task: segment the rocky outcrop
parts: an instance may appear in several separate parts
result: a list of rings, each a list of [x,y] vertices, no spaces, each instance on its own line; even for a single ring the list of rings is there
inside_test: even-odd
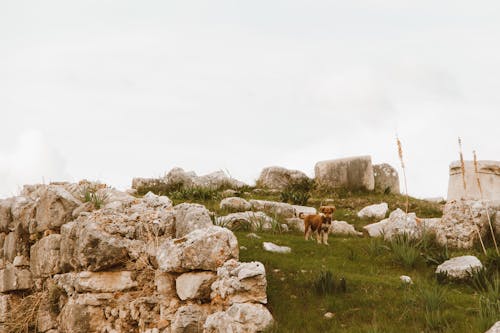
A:
[[[271,230],[277,222],[266,214],[262,212],[254,212],[251,211],[247,212],[233,213],[225,216],[217,217],[216,220],[216,224],[228,228],[232,230],[238,230],[240,229],[245,230],[258,231],[267,230]]]
[[[262,263],[238,263],[239,247],[236,237],[230,230],[213,225],[208,211],[204,206],[195,204],[181,204],[173,207],[169,198],[148,193],[142,198],[136,198],[101,184],[82,182],[77,184],[57,183],[24,187],[21,196],[0,201],[0,329],[11,330],[10,323],[18,314],[11,311],[14,303],[25,302],[36,311],[31,325],[43,333],[104,332],[195,332],[214,327],[214,322],[206,319],[213,315],[225,317],[224,327],[236,327],[243,332],[255,332],[270,325],[273,317],[262,304],[266,303],[266,278]],[[97,199],[83,200],[82,193],[98,195]]]
[[[351,190],[356,190],[360,189],[365,190],[374,190],[374,179],[372,163],[370,156],[361,156],[359,157],[355,157],[323,161],[316,163],[315,168],[315,179],[319,186],[327,188],[343,188]]]
[[[297,183],[301,181],[309,179],[306,174],[301,171],[295,170],[291,170],[281,167],[274,166],[272,167],[268,167],[263,169],[257,181],[257,186],[260,187],[270,189],[282,190],[291,184]]]
[[[227,197],[229,198],[224,198],[220,203],[220,208],[232,212],[243,212],[251,210],[252,206],[248,201],[242,198],[238,197]]]
[[[444,262],[438,266],[436,270],[436,274],[445,274],[447,278],[459,280],[470,278],[474,272],[480,271],[483,267],[482,263],[475,256],[467,255],[453,258]]]
[[[489,230],[487,208],[491,217],[493,217],[495,212],[486,202],[477,201],[453,200],[446,203],[443,213],[442,221],[436,229],[436,239],[439,244],[455,248],[472,248],[474,244],[479,241],[479,236],[484,237]]]
[[[379,192],[384,193],[390,193],[399,194],[400,192],[399,179],[398,175],[397,170],[390,165],[385,163],[381,164],[373,165],[374,185],[374,189]]]
[[[366,218],[383,219],[386,215],[388,211],[388,204],[384,202],[385,203],[376,204],[365,207],[358,212],[357,215],[360,218]]]
[[[260,200],[249,200],[250,204],[252,205],[252,209],[257,211],[261,211],[266,213],[271,216],[279,216],[284,218],[288,218],[295,217],[296,213],[295,209],[292,205],[285,203],[272,201]]]

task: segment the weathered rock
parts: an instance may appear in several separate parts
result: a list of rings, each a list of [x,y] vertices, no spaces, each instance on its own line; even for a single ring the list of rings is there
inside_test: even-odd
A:
[[[465,178],[466,188],[464,189],[461,166],[460,161],[455,161],[450,164],[447,201],[464,199],[469,200],[500,200],[500,161],[492,161],[482,160],[478,162],[478,171],[477,175],[481,183],[482,195],[481,195],[478,184],[473,161],[464,161],[465,171]]]
[[[213,272],[188,272],[180,275],[176,280],[176,288],[177,294],[181,300],[195,299],[204,300],[209,300],[210,298],[211,286],[217,275]]]
[[[138,286],[137,282],[133,278],[133,272],[129,271],[103,272],[94,272],[84,271],[77,273],[69,273],[57,275],[54,276],[54,280],[58,285],[60,287],[64,289],[68,295],[72,295],[76,292],[81,293],[85,292],[100,293],[105,293],[129,290]]]
[[[271,242],[263,242],[263,249],[270,252],[281,253],[289,253],[291,252],[291,248],[286,246],[279,246]]]
[[[235,212],[242,212],[251,210],[252,206],[248,201],[242,198],[238,197],[230,197],[223,199],[220,203],[220,208]]]
[[[388,218],[378,222],[374,223],[363,226],[363,229],[367,232],[370,237],[379,237],[383,236],[385,226],[389,223],[389,219]]]
[[[234,189],[237,189],[247,185],[242,182],[230,177],[222,171],[216,171],[205,175],[194,178],[195,187],[196,186],[204,188],[212,188],[216,189],[220,188],[227,187]]]
[[[388,210],[388,204],[384,202],[385,203],[376,204],[368,206],[365,207],[358,212],[357,215],[360,218],[370,218],[381,219],[385,218],[386,215]]]
[[[63,308],[59,318],[59,322],[60,324],[59,329],[61,333],[77,333],[98,332],[100,331],[100,327],[105,321],[104,312],[99,307],[82,304],[77,300],[71,298]]]
[[[497,321],[489,330],[484,333],[500,333],[500,321]]]
[[[16,229],[12,232],[8,233],[5,237],[3,244],[3,256],[6,261],[13,263],[16,256],[21,255],[29,258],[29,250],[30,246],[29,239],[29,235],[24,231],[19,224]]]
[[[175,206],[175,222],[176,238],[182,237],[197,229],[201,229],[209,227],[213,225],[209,212],[203,205],[187,203],[183,203]]]
[[[15,257],[13,263],[14,267],[29,267],[30,265],[29,259],[26,257],[22,255],[20,255]]]
[[[36,227],[33,229],[37,232],[42,232],[48,229],[55,229],[59,228],[64,224],[72,220],[72,211],[82,203],[74,197],[67,191],[63,188],[59,186],[46,186],[40,193],[40,198],[36,205]]]
[[[327,188],[344,188],[354,190],[361,189],[370,190],[374,190],[374,178],[372,165],[370,156],[362,156],[358,157],[354,157],[332,160],[318,162],[315,166],[315,179],[320,186]]]
[[[154,178],[141,178],[137,177],[139,178],[133,178],[131,188],[137,190],[147,188],[151,188],[159,185],[160,183],[164,183],[162,179]]]
[[[35,277],[47,277],[60,272],[60,245],[62,236],[59,234],[53,234],[44,237],[32,246],[30,252],[30,269],[34,276]]]
[[[441,222],[436,229],[436,239],[439,244],[455,248],[472,248],[475,242],[478,241],[478,233],[483,237],[486,235],[489,229],[487,214],[487,205],[483,202],[477,201],[453,200],[446,203],[444,208],[443,215]],[[490,208],[490,215],[493,216],[494,211]]]
[[[167,209],[172,207],[172,201],[166,196],[159,196],[151,192],[148,192],[143,198],[144,202],[149,206],[154,208],[158,208]]]
[[[12,223],[12,217],[11,208],[13,199],[0,199],[0,232],[5,232],[3,233],[9,232],[9,227]]]
[[[263,169],[257,181],[257,186],[265,188],[282,190],[289,185],[295,183],[305,180],[309,179],[306,174],[301,171],[295,170],[291,170],[281,167],[275,167],[268,167]]]
[[[284,218],[288,218],[295,217],[296,213],[294,208],[292,205],[285,203],[272,201],[260,200],[249,200],[250,204],[252,205],[252,209],[258,211],[262,211],[272,216],[280,216]]]
[[[204,327],[204,333],[210,333],[223,332],[230,333],[263,332],[273,324],[273,320],[272,316],[267,308],[260,304],[242,303],[235,303],[225,311],[223,311],[214,313],[207,317]]]
[[[400,281],[405,284],[411,284],[409,285],[413,284],[413,282],[411,278],[411,277],[405,275],[401,275],[400,277]]]
[[[5,322],[8,318],[12,309],[13,302],[14,296],[10,294],[1,294],[0,297],[0,323],[1,323]]]
[[[473,273],[482,269],[483,267],[482,263],[474,256],[467,255],[453,258],[444,262],[436,268],[436,274],[446,274],[447,277],[453,279],[466,279],[470,277]]]
[[[61,265],[62,271],[66,271],[81,268],[93,271],[97,271],[125,264],[129,258],[128,253],[122,238],[110,235],[109,233],[103,231],[99,224],[95,221],[91,220],[84,220],[80,221],[76,221],[65,224],[61,229]]]
[[[390,165],[385,163],[382,164],[374,165],[373,164],[374,184],[375,190],[384,193],[390,193],[399,194],[400,192],[399,179],[398,175],[397,170]]]
[[[405,212],[398,208],[390,214],[388,220],[383,229],[383,235],[385,239],[391,239],[397,235],[405,235],[412,239],[416,239],[421,237],[424,230],[424,226],[414,213],[410,213],[406,214]]]
[[[294,217],[295,218],[289,218],[285,219],[285,220],[287,224],[290,229],[296,231],[305,232],[305,227],[304,222],[302,219]]]
[[[207,228],[195,230],[181,238],[166,240],[160,247],[156,257],[160,270],[167,272],[186,272],[190,270],[209,270],[214,271],[226,261],[230,259],[238,259],[239,251],[237,239],[230,230],[216,226],[212,226]]]
[[[217,279],[212,285],[211,299],[216,299],[230,305],[234,303],[238,303],[257,302],[265,304],[267,303],[266,287],[267,285],[265,268],[263,264],[258,262],[241,263],[235,260],[230,260],[217,270]]]
[[[329,233],[336,235],[347,235],[362,236],[362,232],[358,232],[354,227],[354,226],[344,221],[332,221],[329,231]]]
[[[19,269],[11,265],[7,265],[5,269],[0,270],[0,292],[16,291],[21,290],[32,289],[33,283],[31,273],[28,269]]]
[[[160,295],[172,298],[176,296],[176,276],[173,274],[156,270],[155,273],[155,281],[154,281],[157,291]]]
[[[317,212],[316,208],[312,207],[296,205],[292,205],[292,206],[295,210],[295,213],[297,217],[302,213],[302,214],[307,215],[312,215],[317,214]]]
[[[171,325],[171,333],[194,333],[203,332],[203,324],[207,317],[207,309],[201,305],[193,304],[188,304],[190,305],[181,306],[177,311]]]
[[[165,183],[171,186],[187,187],[191,187],[195,185],[193,179],[197,177],[195,173],[191,171],[192,172],[185,172],[183,168],[176,167],[169,171],[169,172],[165,177],[164,179]]]
[[[271,230],[274,223],[278,223],[276,221],[264,213],[262,212],[255,212],[249,211],[247,212],[233,213],[225,216],[217,217],[216,222],[217,225],[224,226],[228,228],[233,230],[238,229],[247,229],[252,231]]]
[[[21,196],[13,198],[11,209],[12,218],[12,222],[9,226],[9,231],[19,230],[23,230],[23,232],[28,232],[30,228],[30,225],[34,222],[35,218],[35,209],[36,203],[33,199],[26,197]]]

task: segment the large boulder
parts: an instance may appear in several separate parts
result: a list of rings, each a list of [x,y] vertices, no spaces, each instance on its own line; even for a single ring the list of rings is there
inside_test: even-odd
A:
[[[32,246],[30,252],[30,269],[34,276],[35,277],[47,277],[56,274],[60,272],[60,245],[62,236],[59,234],[52,234],[44,237]]]
[[[444,262],[438,266],[436,270],[436,274],[445,274],[448,278],[453,279],[461,280],[465,279],[470,278],[473,273],[482,270],[483,266],[479,259],[474,256],[468,255],[453,258]]]
[[[445,204],[441,222],[436,229],[436,239],[439,244],[455,248],[472,248],[474,243],[478,241],[478,233],[483,238],[487,234],[489,229],[487,208],[491,217],[495,211],[489,207],[488,203],[479,201],[453,200]]]
[[[399,194],[400,192],[399,176],[398,175],[397,170],[390,165],[385,163],[381,164],[373,165],[374,183],[375,190],[379,192],[386,193],[390,193]]]
[[[217,270],[217,277],[215,281],[212,285],[212,289],[211,298],[228,305],[236,303],[241,303],[256,302],[266,304],[267,302],[266,288],[267,284],[265,268],[263,264],[259,262],[255,262],[241,263],[235,260],[230,260]]]
[[[388,209],[388,204],[384,202],[385,203],[376,204],[368,206],[365,207],[358,212],[357,215],[360,218],[369,218],[382,219],[386,216]]]
[[[183,203],[178,205],[174,207],[175,213],[175,222],[176,238],[182,237],[197,229],[201,229],[206,228],[213,225],[209,212],[203,205],[197,204],[187,203]]]
[[[417,217],[415,213],[410,213],[406,214],[405,212],[398,208],[390,214],[388,218],[376,223],[370,224],[363,227],[371,237],[377,237],[382,236],[386,239],[389,240],[398,235],[405,235],[411,239],[417,239],[422,237],[426,233],[434,233],[436,226],[440,219],[421,219]]]
[[[321,187],[330,188],[345,188],[351,190],[356,190],[360,189],[365,190],[374,190],[374,179],[372,163],[370,156],[361,156],[359,157],[354,157],[339,159],[323,161],[316,163],[315,168],[315,178],[317,182]]]
[[[212,226],[204,229],[197,229],[181,238],[167,240],[159,248],[156,257],[160,270],[167,272],[176,272],[181,273],[193,270],[205,270],[216,271],[218,267],[222,266],[224,262],[230,259],[238,259],[239,253],[239,249],[237,240],[234,234],[228,229],[216,226]]]
[[[216,224],[234,230],[239,229],[255,231],[270,230],[272,229],[273,225],[277,223],[274,219],[262,212],[255,212],[250,211],[246,212],[234,213],[224,216],[218,217],[216,219]]]
[[[252,209],[258,211],[262,211],[272,216],[279,216],[284,218],[288,218],[295,217],[296,213],[295,209],[292,205],[285,203],[272,201],[260,200],[249,200],[250,204],[252,205]]]
[[[242,198],[238,197],[228,197],[221,200],[220,204],[220,208],[228,211],[235,212],[243,212],[251,210],[252,206],[248,201]]]
[[[208,316],[204,325],[204,333],[230,332],[235,333],[258,332],[263,332],[270,328],[273,323],[273,317],[267,308],[260,304],[244,303],[235,303],[225,311],[216,312]]]
[[[179,187],[183,187],[187,188],[192,187],[198,187],[212,189],[217,189],[226,187],[236,189],[246,186],[246,184],[231,177],[222,171],[213,172],[202,176],[197,176],[194,171],[186,172],[181,168],[175,167],[165,177],[163,181],[171,188]]]
[[[477,181],[474,163],[473,161],[464,161],[465,171],[465,190],[463,183],[461,164],[460,161],[455,161],[450,164],[449,171],[449,180],[447,201],[464,199],[469,200],[500,200],[500,161],[491,161],[483,160],[481,161],[477,161],[478,167],[478,171],[477,175],[481,183],[482,195],[481,195]]]
[[[281,167],[274,166],[272,167],[268,167],[263,169],[257,181],[257,186],[264,188],[282,190],[291,184],[299,182],[303,180],[307,180],[309,179],[305,173],[301,171],[297,170],[292,170]]]

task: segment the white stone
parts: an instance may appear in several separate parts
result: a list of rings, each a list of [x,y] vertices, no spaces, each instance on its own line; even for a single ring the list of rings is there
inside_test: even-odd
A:
[[[449,278],[456,279],[467,279],[474,272],[482,269],[483,265],[476,256],[467,255],[453,258],[444,262],[436,268],[436,274],[441,273],[445,273]]]
[[[208,333],[218,333],[222,332],[227,333],[263,332],[273,324],[273,320],[272,316],[267,308],[260,304],[242,303],[235,303],[225,311],[216,312],[208,316],[205,322],[203,332]]]
[[[334,316],[335,315],[331,312],[327,312],[324,314],[324,318],[327,319],[332,319]]]
[[[500,321],[497,321],[489,330],[484,333],[500,333]]]
[[[217,217],[216,220],[216,224],[222,226],[226,227],[230,229],[239,229],[237,228],[248,229],[254,231],[271,230],[274,223],[278,223],[274,219],[262,212],[254,212],[250,211],[248,212],[233,213],[225,216]]]
[[[291,248],[286,246],[279,246],[271,242],[263,242],[263,249],[270,252],[281,253],[289,253],[291,252]]]
[[[180,238],[184,236],[197,229],[201,229],[209,227],[213,225],[209,212],[203,205],[190,203],[183,203],[174,207],[175,213],[175,222],[176,238]]]
[[[212,272],[191,272],[180,275],[176,280],[176,288],[177,294],[181,300],[195,299],[199,299],[201,300],[210,298],[211,286],[212,282],[215,280],[216,274]]]
[[[295,217],[296,213],[294,208],[292,205],[285,203],[272,201],[260,200],[250,200],[251,205],[253,210],[260,211],[264,212],[270,215],[271,217],[278,216],[285,218]]]
[[[289,185],[300,181],[309,179],[306,174],[301,171],[297,170],[291,170],[281,167],[274,166],[272,167],[268,167],[263,169],[257,181],[257,185],[264,188],[282,190]]]
[[[52,234],[44,237],[33,245],[30,250],[30,267],[31,271],[35,277],[47,277],[60,272],[60,245],[62,236],[59,234]]]
[[[223,199],[220,203],[220,207],[221,209],[225,209],[231,211],[242,212],[251,210],[252,205],[246,200],[242,198],[238,197],[230,197]]]
[[[401,275],[400,278],[401,282],[405,283],[406,284],[413,284],[413,282],[411,278],[411,277],[405,275]]]
[[[329,233],[336,235],[347,235],[362,236],[362,232],[357,231],[354,227],[354,226],[344,221],[332,221],[329,231]]]
[[[370,218],[381,219],[385,218],[386,214],[388,210],[388,204],[384,202],[385,203],[376,204],[368,206],[365,207],[358,212],[357,215],[360,218]]]
[[[300,216],[301,213],[305,215],[313,215],[317,214],[317,212],[316,208],[312,207],[296,205],[292,205],[292,206],[295,210],[296,215],[297,217]]]
[[[150,206],[151,207],[158,208],[167,209],[172,207],[172,201],[166,196],[159,196],[151,192],[148,192],[143,198],[146,204]]]
[[[129,271],[103,272],[96,272],[84,271],[77,273],[70,273],[55,275],[54,279],[58,285],[66,291],[69,295],[73,295],[76,292],[80,293],[84,292],[101,293],[115,292],[128,290],[138,286],[137,282],[133,280],[133,272]]]

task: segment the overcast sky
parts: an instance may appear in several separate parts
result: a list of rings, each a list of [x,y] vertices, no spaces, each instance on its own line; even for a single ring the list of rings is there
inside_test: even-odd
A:
[[[120,188],[128,188],[133,177],[157,177],[176,166],[202,174],[218,170],[228,170],[233,177],[252,183],[265,166],[276,165],[303,170],[312,176],[316,161],[360,155],[371,155],[374,163],[387,162],[399,168],[395,138],[398,132],[404,148],[410,194],[420,197],[446,196],[449,163],[457,158],[457,137],[462,136],[466,158],[476,149],[479,159],[500,160],[500,1],[294,1],[235,1],[68,1],[0,0],[0,197],[16,194],[21,184],[66,180],[99,180]]]

